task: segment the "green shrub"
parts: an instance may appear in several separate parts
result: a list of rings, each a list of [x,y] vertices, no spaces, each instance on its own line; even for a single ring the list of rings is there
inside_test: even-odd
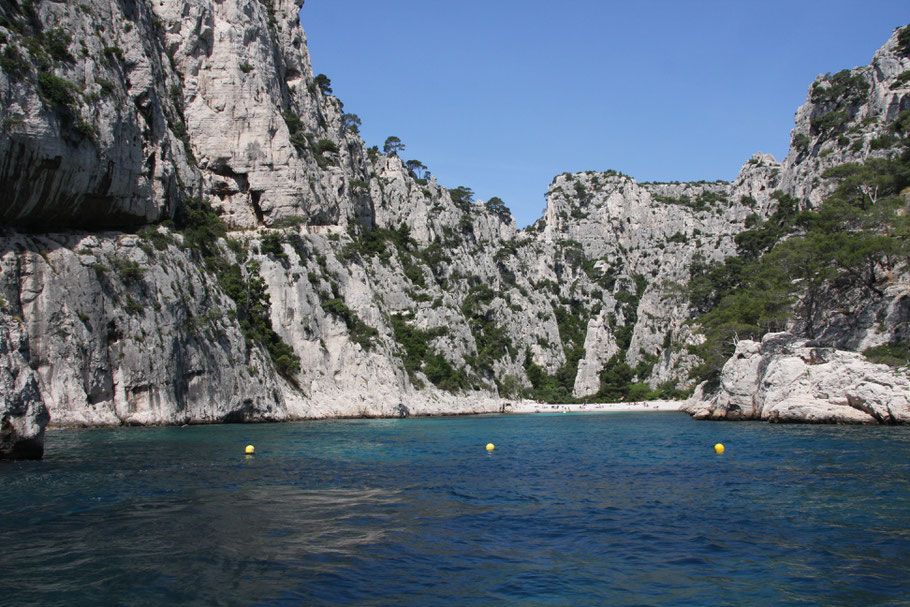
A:
[[[126,301],[124,305],[124,311],[128,314],[132,315],[136,315],[141,314],[144,310],[144,306],[134,300],[131,296],[127,295]]]
[[[485,204],[486,208],[495,215],[505,221],[510,221],[512,217],[510,210],[502,200],[498,197],[491,197]]]
[[[368,181],[365,181],[356,179],[352,179],[349,183],[349,187],[352,191],[357,192],[364,192],[369,191],[369,187],[370,185]]]
[[[910,134],[910,110],[903,110],[897,117],[891,125],[890,130],[900,136],[904,137]]]
[[[320,73],[315,77],[313,82],[318,89],[325,95],[332,94],[331,82],[329,78],[324,74]]]
[[[284,251],[282,246],[283,240],[281,234],[277,232],[268,232],[263,235],[260,247],[261,252],[265,254],[270,254],[279,259],[287,259],[287,255]]]
[[[72,39],[70,35],[60,28],[54,28],[44,32],[44,37],[45,47],[49,54],[55,59],[65,61],[73,59],[68,49]]]
[[[166,250],[173,241],[173,239],[170,233],[163,233],[161,232],[153,226],[148,226],[138,231],[137,234],[142,238],[151,242],[154,248],[160,251]]]
[[[826,113],[816,118],[811,119],[811,124],[814,130],[819,133],[824,133],[841,127],[849,121],[849,117],[846,111],[840,110],[834,110]]]
[[[577,197],[583,201],[587,199],[588,195],[588,191],[584,184],[580,181],[575,181],[573,185]]]
[[[631,401],[645,401],[654,397],[654,393],[647,384],[639,382],[629,384],[626,390],[625,398]]]
[[[401,141],[399,137],[395,136],[388,136],[384,143],[383,153],[387,154],[396,155],[404,151],[406,146]]]
[[[324,312],[338,318],[344,322],[348,329],[352,340],[366,350],[372,349],[374,342],[374,338],[379,336],[378,330],[368,325],[352,310],[339,298],[333,298],[322,302],[321,305]]]
[[[870,158],[864,164],[850,163],[827,170],[823,177],[839,180],[838,186],[816,211],[800,213],[794,200],[780,193],[774,194],[779,203],[775,215],[755,229],[741,233],[735,238],[739,254],[713,266],[693,262],[690,290],[692,308],[698,315],[697,322],[706,338],[703,344],[690,350],[705,362],[693,371],[692,377],[698,381],[707,380],[710,386],[716,385],[721,367],[731,354],[736,339],[758,339],[767,332],[783,330],[796,318],[803,324],[806,337],[815,336],[832,293],[851,290],[869,297],[881,297],[888,270],[909,259],[905,237],[908,227],[906,218],[896,212],[906,204],[898,194],[910,184],[910,155],[894,158]],[[870,352],[872,356],[902,355],[904,346]]]
[[[6,132],[11,132],[25,126],[25,119],[21,115],[15,114],[16,115],[5,116],[0,124],[0,127]]]
[[[270,227],[277,229],[293,227],[303,225],[305,225],[307,221],[305,217],[301,216],[290,216],[278,220],[272,223]]]
[[[910,56],[910,25],[902,27],[898,35],[897,48],[899,53],[906,56]]]
[[[696,211],[702,211],[706,209],[705,201],[700,198],[693,201],[689,196],[685,195],[678,197],[673,197],[656,194],[651,195],[655,201],[658,202],[691,208]]]
[[[794,149],[801,151],[805,151],[808,147],[810,142],[810,138],[806,134],[800,133],[794,136],[791,144]]]
[[[870,149],[873,150],[886,149],[895,145],[900,139],[889,133],[885,133],[875,138],[870,141]]]
[[[209,202],[198,198],[188,198],[175,217],[176,226],[183,232],[185,246],[198,251],[205,257],[210,257],[218,255],[216,241],[227,233],[227,228]]]
[[[77,87],[68,81],[49,72],[42,72],[38,74],[38,90],[43,99],[57,109],[66,108],[73,108],[76,104],[78,91]]]
[[[104,47],[102,51],[105,56],[109,58],[115,58],[121,62],[125,61],[124,60],[124,53],[122,49],[117,46],[108,46]]]
[[[823,80],[812,85],[810,96],[811,101],[817,105],[834,104],[841,106],[854,105],[863,102],[871,86],[860,73],[854,73],[850,70],[845,69],[833,75],[827,73]]]
[[[314,144],[314,158],[320,168],[324,168],[335,165],[335,160],[325,154],[337,154],[339,150],[336,144],[332,141],[328,139],[321,139]]]
[[[884,364],[894,367],[904,367],[910,365],[910,343],[898,341],[867,349],[863,351],[863,355],[873,363]]]
[[[303,121],[293,112],[289,110],[282,113],[282,116],[288,128],[290,141],[298,152],[303,152],[307,147],[307,139],[303,129]]]
[[[460,186],[448,190],[450,196],[454,204],[459,208],[463,210],[468,210],[473,201],[474,193],[471,188],[464,186]]]
[[[45,48],[43,38],[39,35],[31,35],[29,36],[23,36],[20,40],[21,44],[28,50],[32,60],[37,66],[39,72],[46,71],[52,71],[54,66],[52,59]]]
[[[550,375],[542,368],[534,363],[530,356],[530,351],[527,351],[525,362],[525,372],[531,385],[530,389],[525,391],[525,397],[550,403],[570,403],[575,401],[571,393],[555,375]]]
[[[303,127],[302,121],[298,115],[291,111],[287,110],[282,113],[283,118],[288,128],[291,133],[295,133],[301,131]]]
[[[106,96],[110,95],[116,91],[116,86],[113,82],[106,79],[96,78],[95,81],[100,87],[101,93]]]
[[[440,354],[434,353],[427,356],[422,369],[423,372],[431,382],[439,388],[451,392],[457,392],[467,388],[469,383],[466,373],[461,369],[457,370]]]
[[[248,251],[243,241],[238,239],[227,237],[225,241],[228,247],[234,254],[238,262],[243,263],[248,259]]]
[[[346,133],[359,134],[359,128],[362,123],[360,118],[356,114],[344,113],[341,118],[342,130]]]
[[[0,66],[12,79],[17,80],[31,71],[32,66],[19,51],[18,48],[11,44],[5,47],[0,57]]]
[[[328,139],[320,139],[316,144],[315,149],[316,153],[320,154],[324,154],[328,153],[337,154],[339,150],[338,146],[332,141]]]
[[[433,383],[442,388],[441,384],[446,383],[445,389],[453,391],[459,389],[459,384],[466,383],[466,376],[460,375],[444,360],[439,360],[438,355],[430,351],[430,341],[447,333],[447,329],[442,327],[426,330],[416,329],[409,324],[406,317],[402,315],[395,315],[390,318],[396,341],[404,350],[403,357],[404,367],[413,381],[416,371],[425,371],[425,365],[430,364],[428,377]]]
[[[115,257],[112,261],[114,269],[124,283],[131,284],[139,281],[144,275],[146,271],[138,262]]]
[[[899,88],[906,85],[910,80],[910,70],[907,70],[898,76],[892,83],[889,88],[892,90]]]
[[[283,376],[293,382],[295,376],[300,370],[299,358],[292,349],[272,328],[270,317],[270,300],[264,280],[259,274],[259,265],[254,262],[249,264],[248,278],[244,278],[243,272],[239,264],[229,264],[221,257],[213,256],[206,259],[206,266],[217,275],[219,284],[224,292],[234,301],[237,307],[237,320],[243,333],[249,344],[258,343],[265,347],[277,371]]]
[[[98,130],[96,126],[89,121],[85,120],[82,116],[78,116],[76,121],[72,126],[73,130],[81,136],[92,141],[97,141],[98,135]]]
[[[518,352],[505,329],[496,322],[488,308],[490,303],[497,297],[497,293],[484,284],[479,284],[471,288],[461,307],[461,311],[468,323],[475,341],[477,352],[474,363],[475,367],[491,378],[494,374],[494,362],[502,359],[507,355],[516,356]]]

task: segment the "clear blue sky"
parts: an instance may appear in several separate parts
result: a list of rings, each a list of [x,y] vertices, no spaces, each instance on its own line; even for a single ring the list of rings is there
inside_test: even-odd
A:
[[[398,136],[407,147],[401,157],[421,160],[445,187],[469,186],[481,200],[499,195],[511,209],[520,227],[541,216],[548,184],[559,172],[616,169],[643,181],[734,179],[741,165],[756,151],[774,154],[780,161],[786,153],[794,115],[815,75],[867,64],[896,28],[910,21],[908,1],[756,1],[460,0],[306,0],[300,18],[308,37],[314,72],[329,75],[336,96],[363,121],[361,132],[368,145],[382,145],[388,135]]]

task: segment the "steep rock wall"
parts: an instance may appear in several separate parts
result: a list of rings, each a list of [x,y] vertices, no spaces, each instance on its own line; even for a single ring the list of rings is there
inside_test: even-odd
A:
[[[174,133],[181,119],[179,108],[169,91],[180,84],[162,45],[159,24],[148,2],[113,3],[99,0],[80,4],[56,2],[4,3],[0,9],[5,69],[0,70],[0,187],[6,197],[0,211],[0,222],[39,229],[82,226],[93,229],[143,224],[173,217],[186,191],[199,180],[188,161],[185,145]]]

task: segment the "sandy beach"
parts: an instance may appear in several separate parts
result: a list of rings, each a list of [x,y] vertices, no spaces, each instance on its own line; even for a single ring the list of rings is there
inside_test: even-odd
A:
[[[656,401],[644,401],[609,403],[567,404],[545,404],[532,401],[518,401],[506,404],[503,412],[520,413],[555,413],[559,412],[584,413],[633,411],[637,412],[660,411],[678,411],[685,401],[654,400]]]

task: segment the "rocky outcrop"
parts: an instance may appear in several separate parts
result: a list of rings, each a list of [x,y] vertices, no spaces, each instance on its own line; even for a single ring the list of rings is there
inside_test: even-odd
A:
[[[49,416],[42,397],[39,378],[29,365],[29,350],[26,332],[15,319],[0,315],[0,459],[37,459],[42,457],[44,449],[44,435]]]
[[[734,355],[723,368],[719,389],[708,398],[700,389],[683,408],[697,419],[758,420],[777,422],[910,424],[910,371],[871,363],[860,353],[814,346],[810,341],[797,339],[788,333],[767,334],[760,343],[748,340],[739,341]]]

